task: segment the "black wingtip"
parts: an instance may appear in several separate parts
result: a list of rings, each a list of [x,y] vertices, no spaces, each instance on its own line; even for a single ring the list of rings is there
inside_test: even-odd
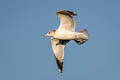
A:
[[[62,73],[62,69],[59,68],[59,72]]]
[[[60,73],[62,73],[63,69],[63,62],[59,61],[56,57],[56,62]]]
[[[56,12],[57,16],[59,14],[61,14],[73,16],[77,16],[77,14],[78,13],[67,10],[61,10]]]

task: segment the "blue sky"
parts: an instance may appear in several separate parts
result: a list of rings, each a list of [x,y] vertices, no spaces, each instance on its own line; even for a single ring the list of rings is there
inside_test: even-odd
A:
[[[74,80],[72,79],[79,80],[120,80],[120,35],[119,37],[120,31],[120,1],[118,0],[58,0],[4,0],[0,0],[0,80]],[[77,31],[81,29],[87,28],[89,32],[89,41],[84,44],[79,46],[73,41],[69,42],[65,49],[65,56],[63,73],[61,75],[58,71],[51,47],[50,38],[43,37],[43,34],[47,32],[52,29],[57,29],[59,25],[59,20],[56,15],[56,11],[63,9],[70,10],[77,12],[78,16],[74,17],[77,25],[76,30]]]

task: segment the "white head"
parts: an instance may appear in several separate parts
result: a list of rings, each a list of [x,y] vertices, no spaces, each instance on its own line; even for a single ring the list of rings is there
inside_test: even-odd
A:
[[[57,30],[52,30],[50,31],[46,34],[44,35],[45,37],[50,36],[54,36],[56,31]]]

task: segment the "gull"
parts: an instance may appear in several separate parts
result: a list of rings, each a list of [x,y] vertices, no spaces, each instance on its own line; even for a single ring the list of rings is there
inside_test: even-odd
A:
[[[57,11],[56,14],[59,18],[60,20],[60,24],[58,29],[56,30],[52,30],[50,31],[46,34],[43,36],[50,36],[51,38],[51,42],[52,48],[56,61],[58,68],[60,73],[62,73],[63,69],[64,53],[64,50],[65,46],[70,40],[74,40],[76,43],[80,45],[81,44],[85,43],[88,39],[88,33],[87,29],[84,29],[80,31],[76,32],[75,33],[76,24],[75,19],[74,21],[73,16],[76,16],[77,14],[77,13],[67,10],[59,10],[61,11]]]

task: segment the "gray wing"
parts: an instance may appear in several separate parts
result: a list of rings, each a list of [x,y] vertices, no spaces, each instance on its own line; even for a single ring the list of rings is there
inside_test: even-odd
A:
[[[60,25],[58,29],[58,30],[62,30],[62,29],[71,31],[75,31],[76,23],[72,16],[76,16],[77,14],[71,11],[66,10],[63,10],[56,12],[56,16],[57,14],[60,19]]]
[[[63,68],[64,54],[64,50],[65,44],[66,44],[70,41],[66,40],[60,40],[53,38],[51,38],[52,49],[56,60],[57,66],[58,64],[59,72],[62,72]]]

